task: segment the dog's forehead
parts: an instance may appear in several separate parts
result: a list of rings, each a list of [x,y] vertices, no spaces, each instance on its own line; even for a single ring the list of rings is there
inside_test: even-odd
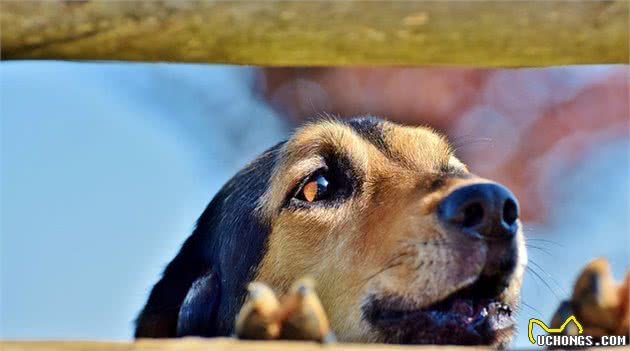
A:
[[[379,119],[367,117],[363,118],[350,120],[347,124],[359,135],[365,140],[374,146],[389,159],[397,162],[402,163],[411,168],[432,168],[436,166],[441,166],[448,162],[451,154],[449,144],[445,138],[431,129],[426,127],[416,126],[407,126],[396,124]]]
[[[429,128],[416,126],[405,126],[389,122],[378,118],[364,117],[343,122],[335,121],[325,121],[309,125],[299,130],[287,144],[287,161],[292,162],[325,150],[345,155],[359,167],[369,167],[369,160],[382,156],[398,164],[414,170],[429,170],[442,167],[449,163],[451,154],[450,148],[446,138]]]

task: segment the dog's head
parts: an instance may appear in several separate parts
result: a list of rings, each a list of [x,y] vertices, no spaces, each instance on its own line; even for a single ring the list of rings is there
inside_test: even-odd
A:
[[[295,280],[305,275],[311,275],[317,281],[317,290],[329,316],[332,328],[341,340],[363,342],[474,344],[505,345],[511,338],[514,327],[512,314],[518,302],[522,275],[526,259],[516,199],[505,187],[473,175],[454,155],[445,138],[426,128],[402,126],[372,118],[362,118],[347,122],[325,121],[304,126],[282,148],[264,194],[258,201],[257,215],[270,227],[264,254],[254,276],[283,292]]]
[[[407,343],[484,344],[502,346],[510,341],[514,326],[512,314],[517,304],[526,257],[515,198],[505,187],[471,174],[454,155],[445,138],[427,128],[402,126],[373,118],[362,118],[345,122],[326,120],[310,124],[298,130],[293,137],[269,150],[233,177],[214,198],[201,217],[195,230],[154,288],[137,322],[136,337],[208,336],[229,335],[233,329],[235,316],[243,301],[247,282],[258,279],[283,293],[297,279],[308,274],[315,279],[317,291],[328,314],[332,328],[342,341]]]

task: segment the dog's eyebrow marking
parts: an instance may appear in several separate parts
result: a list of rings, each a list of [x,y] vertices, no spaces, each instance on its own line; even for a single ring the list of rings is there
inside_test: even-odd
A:
[[[374,146],[388,159],[410,169],[416,169],[418,165],[416,155],[412,155],[407,148],[415,142],[413,137],[417,137],[410,127],[401,128],[400,126],[392,125],[385,120],[370,116],[356,118],[345,122],[359,137]],[[431,142],[431,138],[435,138],[437,134],[431,130],[415,129],[417,133],[426,133],[427,141]],[[429,145],[429,148],[433,148],[439,152],[449,150],[446,142],[443,149],[435,145]],[[402,142],[396,138],[400,135]],[[438,165],[439,170],[443,167]],[[432,159],[425,156],[426,159]]]
[[[384,123],[381,119],[369,116],[367,117],[358,118],[348,121],[347,123],[359,136],[368,141],[376,147],[388,157],[391,158],[391,150],[385,140]]]

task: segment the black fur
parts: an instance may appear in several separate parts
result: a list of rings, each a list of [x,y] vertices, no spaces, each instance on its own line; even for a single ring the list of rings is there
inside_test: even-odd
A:
[[[376,117],[368,116],[367,117],[355,118],[348,121],[347,123],[355,132],[375,146],[385,154],[390,155],[390,150],[385,140],[384,123],[382,119]]]
[[[208,305],[205,318],[198,316],[194,313],[186,312],[192,319],[208,320],[209,324],[206,328],[183,328],[179,331],[188,335],[209,336],[227,336],[233,333],[234,319],[244,299],[247,283],[251,280],[255,267],[260,263],[270,229],[263,219],[256,217],[255,210],[259,199],[265,192],[281,147],[284,142],[273,147],[233,177],[216,195],[202,214],[192,235],[186,240],[177,256],[168,264],[161,278],[151,291],[148,301],[136,321],[135,337],[178,337],[177,327],[180,308],[194,282],[208,274],[216,275],[215,297],[201,296],[199,301],[206,299],[217,307],[213,310]],[[179,319],[180,325],[192,325],[196,322]]]
[[[220,293],[218,275],[211,271],[194,281],[185,298],[179,310],[177,329],[177,336],[201,335],[212,335],[214,322],[216,319],[216,315]]]

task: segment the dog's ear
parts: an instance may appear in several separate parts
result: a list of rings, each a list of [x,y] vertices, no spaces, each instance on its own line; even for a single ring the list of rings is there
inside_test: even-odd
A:
[[[185,298],[180,308],[177,323],[177,336],[202,335],[213,334],[212,327],[216,318],[215,314],[217,310],[219,294],[218,275],[211,271],[194,281]]]
[[[181,328],[187,335],[210,336],[226,336],[233,332],[234,318],[244,299],[247,283],[252,279],[256,269],[264,254],[266,240],[270,231],[269,223],[259,216],[256,210],[259,200],[266,190],[282,146],[284,141],[267,151],[235,175],[215,196],[199,219],[196,227],[191,236],[186,240],[177,256],[167,266],[162,277],[152,289],[148,301],[136,322],[135,337],[173,337],[178,336],[179,313],[185,298],[190,294],[192,302],[184,307],[185,321],[204,320],[208,325],[201,328]],[[209,301],[209,306],[199,306],[199,301]],[[193,286],[195,281],[208,283]],[[208,295],[200,294],[200,289],[211,289],[203,292]],[[209,273],[210,279],[204,279]]]

